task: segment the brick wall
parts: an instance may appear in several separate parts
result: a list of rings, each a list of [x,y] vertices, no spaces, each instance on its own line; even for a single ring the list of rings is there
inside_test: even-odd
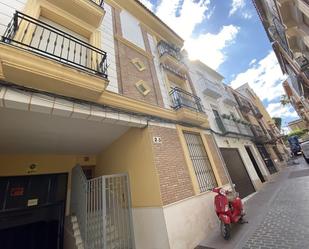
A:
[[[216,167],[218,174],[223,185],[229,183],[228,180],[228,178],[225,172],[223,163],[220,158],[220,157],[217,152],[216,148],[217,146],[214,141],[212,135],[208,135],[206,134],[204,135],[206,139],[206,140],[212,156],[214,160],[215,163],[216,164],[211,166]]]
[[[155,165],[158,173],[160,184],[160,188],[163,205],[166,205],[189,197],[194,195],[194,192],[192,183],[187,166],[185,162],[185,159],[177,131],[176,129],[167,128],[154,126],[150,126],[150,130],[151,140],[153,136],[158,136],[162,138],[162,143],[158,144],[153,143],[153,149]]]
[[[115,38],[116,59],[117,73],[119,83],[118,84],[122,94],[131,98],[138,100],[147,102],[154,105],[158,105],[163,107],[163,101],[159,86],[158,80],[155,72],[154,63],[153,59],[146,56],[135,49],[129,46]],[[114,21],[115,25],[115,34],[122,37],[120,17],[120,9],[114,9],[113,14]],[[139,92],[135,85],[136,81],[137,82],[141,80],[145,81],[150,88],[150,92],[145,96]],[[139,71],[130,60],[137,58],[142,61],[146,68],[144,71]],[[151,55],[148,41],[145,31],[142,27],[143,36],[146,49],[146,52]]]

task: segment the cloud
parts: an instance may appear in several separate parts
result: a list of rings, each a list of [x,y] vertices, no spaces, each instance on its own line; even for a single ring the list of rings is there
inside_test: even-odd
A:
[[[245,72],[239,73],[231,83],[232,87],[236,88],[247,82],[260,98],[262,101],[266,100],[269,102],[279,98],[284,92],[281,82],[287,78],[282,73],[276,57],[273,51],[269,51],[267,55],[259,61],[257,62],[253,60],[251,62],[248,69]]]
[[[214,6],[211,10],[210,9],[206,15],[206,19],[209,20],[212,16],[214,14],[215,8],[217,6]]]
[[[205,13],[209,8],[210,1],[201,1],[189,0],[183,1],[182,5],[180,0],[162,0],[160,4],[157,7],[156,13],[160,18],[183,38],[186,39],[192,35],[196,25],[200,24],[206,17]]]
[[[201,32],[197,34],[194,32],[197,25],[210,18],[214,11],[214,7],[210,9],[210,0],[187,0],[183,1],[177,0],[162,0],[156,9],[156,14],[160,18],[185,40],[184,48],[188,51],[189,57],[191,59],[198,59],[206,64],[216,70],[226,59],[226,48],[234,42],[239,31],[239,27],[232,25],[223,26],[219,32],[213,33]]]
[[[243,12],[241,16],[245,19],[251,19],[253,16],[253,14],[249,12],[245,12],[247,11]]]
[[[289,105],[290,106],[283,106],[279,103],[271,103],[267,106],[267,110],[272,117],[290,118],[298,118],[298,116],[293,107]]]
[[[239,10],[245,7],[245,0],[232,0],[231,8],[229,14],[229,16],[232,16],[234,14]]]
[[[256,63],[257,60],[254,58],[254,60],[253,58],[249,64],[249,66],[250,66]]]
[[[225,61],[227,57],[225,53],[226,48],[233,43],[239,31],[239,27],[232,25],[223,26],[221,30],[217,34],[213,34],[209,33],[199,35],[197,38],[188,38],[185,42],[185,47],[188,51],[190,59],[199,59],[206,64],[212,68],[216,70]]]

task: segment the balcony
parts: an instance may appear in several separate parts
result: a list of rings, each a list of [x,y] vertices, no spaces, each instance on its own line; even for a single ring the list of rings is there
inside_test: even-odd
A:
[[[237,106],[238,104],[233,94],[231,92],[230,93],[228,89],[225,89],[225,91],[223,91],[223,103],[230,106]]]
[[[250,137],[253,137],[253,134],[249,126],[242,123],[237,123],[238,128],[240,132],[242,135],[246,135]]]
[[[216,119],[218,126],[223,133],[231,133],[237,135],[242,135],[246,136],[253,137],[253,134],[248,125],[249,124],[245,124],[245,121],[239,120],[238,121],[238,122],[234,120],[228,115],[222,115],[222,119],[218,120]],[[224,129],[221,129],[220,126],[220,120],[222,124]]]
[[[262,143],[268,142],[267,141],[271,138],[266,134],[264,133],[260,126],[256,125],[252,125],[251,128],[252,131],[254,135],[256,141]]]
[[[247,113],[251,111],[251,104],[245,99],[239,96],[235,96],[236,98],[236,100],[239,106],[240,110],[244,112],[245,113]]]
[[[186,68],[184,64],[182,62],[182,56],[180,52],[180,48],[177,48],[177,47],[162,40],[158,43],[157,47],[160,59],[160,62],[165,65],[168,65],[174,68],[179,72],[183,72],[182,73],[186,72]]]
[[[272,130],[267,130],[268,133],[271,139],[270,138],[271,142],[275,142],[277,139],[276,135],[275,134]]]
[[[277,17],[274,17],[273,20],[273,25],[271,25],[268,29],[268,33],[269,31],[271,38],[274,40],[272,41],[277,41],[280,45],[291,58],[293,58],[293,56],[289,48],[288,42],[285,31],[286,30],[286,26],[285,28]]]
[[[63,10],[71,14],[77,18],[94,27],[94,28],[98,28],[102,22],[103,18],[105,14],[104,7],[104,1],[102,0],[46,0],[49,2],[53,4],[62,10]]]
[[[67,33],[48,24],[19,12],[16,12],[5,33],[2,37],[0,48],[0,56],[3,73],[5,80],[33,88],[41,89],[75,97],[97,98],[105,89],[108,83],[107,76],[107,53]]]
[[[205,81],[205,86],[206,86],[203,92],[204,94],[205,95],[213,98],[216,99],[220,98],[222,95],[223,88],[220,85],[210,81],[206,79],[204,79]]]
[[[181,70],[179,70],[172,66],[167,64],[162,64],[161,62],[162,67],[165,71],[170,81],[177,83],[181,85],[181,84],[185,84],[186,82],[187,77],[186,76]]]
[[[207,116],[204,111],[204,109],[201,103],[201,99],[198,97],[180,88],[176,87],[170,91],[169,95],[171,96],[172,102],[172,107],[177,113],[179,120],[186,122],[192,122],[198,124],[202,124],[208,122]]]
[[[252,111],[255,117],[259,119],[261,119],[263,116],[259,109],[255,106],[252,105]]]

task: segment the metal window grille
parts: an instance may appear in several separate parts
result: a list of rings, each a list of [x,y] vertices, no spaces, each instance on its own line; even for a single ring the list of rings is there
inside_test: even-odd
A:
[[[190,156],[196,176],[199,184],[200,190],[202,192],[204,192],[218,186],[216,179],[214,174],[207,154],[201,137],[199,134],[192,133],[188,132],[184,132],[185,139],[186,141]]]

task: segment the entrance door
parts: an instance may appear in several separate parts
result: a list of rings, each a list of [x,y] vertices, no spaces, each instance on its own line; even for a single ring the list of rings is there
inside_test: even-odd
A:
[[[245,148],[248,154],[255,169],[261,181],[261,182],[265,182],[265,180],[263,175],[260,170],[260,169],[256,161],[250,148],[251,147],[245,146]]]
[[[0,177],[0,235],[1,249],[63,249],[63,233],[67,185],[67,174],[53,174],[51,175],[40,175],[5,177]]]
[[[257,145],[257,147],[265,163],[267,168],[268,168],[270,174],[276,173],[277,171],[277,170],[268,152],[264,146],[262,145]]]
[[[243,198],[249,195],[255,191],[254,187],[251,181],[244,164],[240,155],[238,149],[228,148],[220,148],[223,157],[231,178],[233,183],[236,185],[236,189],[239,193],[240,197]]]

